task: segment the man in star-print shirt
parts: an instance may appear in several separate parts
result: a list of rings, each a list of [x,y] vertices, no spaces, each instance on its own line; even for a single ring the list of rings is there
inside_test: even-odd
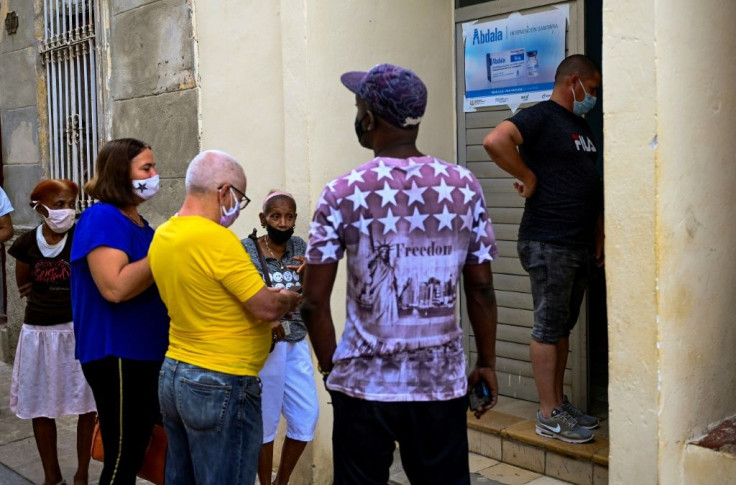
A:
[[[354,128],[361,145],[374,151],[375,159],[329,182],[318,202],[309,233],[302,312],[334,409],[333,442],[335,484],[387,483],[395,445],[399,442],[404,469],[412,483],[469,484],[466,418],[468,385],[483,383],[492,399],[474,410],[478,417],[497,403],[498,389],[495,371],[496,306],[490,262],[496,255],[495,239],[479,182],[469,170],[420,153],[415,146],[419,123],[426,107],[426,87],[413,71],[383,63],[368,72],[346,72],[340,80],[356,95],[357,115]],[[345,330],[338,346],[330,309],[330,296],[340,259],[347,254],[348,271]],[[456,319],[458,280],[463,275],[468,314],[479,357],[468,377],[466,372],[461,329]]]

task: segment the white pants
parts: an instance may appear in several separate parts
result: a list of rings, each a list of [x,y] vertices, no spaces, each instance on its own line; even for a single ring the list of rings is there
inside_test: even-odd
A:
[[[283,412],[287,425],[286,436],[294,440],[307,442],[313,439],[319,412],[319,406],[316,389],[310,348],[307,339],[296,342],[280,342],[276,344],[259,375],[262,382],[262,405],[264,444],[273,441],[277,432],[280,416]]]

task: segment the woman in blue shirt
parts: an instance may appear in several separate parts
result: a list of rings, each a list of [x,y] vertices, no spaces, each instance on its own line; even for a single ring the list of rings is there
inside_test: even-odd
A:
[[[159,178],[150,146],[138,140],[128,138],[109,141],[103,146],[96,161],[96,175],[85,187],[86,192],[99,201],[84,211],[77,225],[71,253],[72,272],[71,289],[77,357],[95,398],[105,454],[100,484],[134,484],[155,422],[159,414],[157,391],[158,373],[168,345],[168,315],[153,280],[147,257],[148,250],[154,231],[136,208],[158,191]]]

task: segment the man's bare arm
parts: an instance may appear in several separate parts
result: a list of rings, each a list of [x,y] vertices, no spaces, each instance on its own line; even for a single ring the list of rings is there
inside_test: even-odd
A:
[[[316,355],[319,366],[322,371],[329,372],[332,367],[332,358],[336,348],[336,337],[334,325],[331,314],[330,299],[336,276],[338,263],[329,263],[331,264],[317,265],[307,264],[305,271],[303,283],[303,298],[301,308],[301,314],[309,333],[310,339]]]
[[[473,330],[478,356],[475,366],[469,376],[469,386],[475,384],[479,379],[484,382],[492,394],[493,400],[489,405],[474,411],[477,418],[485,412],[497,404],[499,391],[495,368],[495,353],[497,318],[497,306],[490,262],[472,265],[466,265],[463,269],[463,278],[469,319]]]
[[[511,122],[506,120],[501,123],[485,137],[483,144],[492,161],[505,171],[520,180],[513,185],[522,197],[531,197],[536,190],[537,180],[535,175],[522,159],[517,149],[523,142],[523,138],[517,127]]]

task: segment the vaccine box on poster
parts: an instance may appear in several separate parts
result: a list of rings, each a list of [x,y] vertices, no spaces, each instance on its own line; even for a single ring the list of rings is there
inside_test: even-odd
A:
[[[515,49],[486,54],[487,68],[487,75],[488,79],[492,84],[506,81],[510,81],[522,77],[526,77],[526,56],[525,49]]]

